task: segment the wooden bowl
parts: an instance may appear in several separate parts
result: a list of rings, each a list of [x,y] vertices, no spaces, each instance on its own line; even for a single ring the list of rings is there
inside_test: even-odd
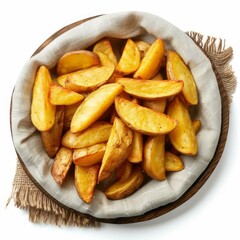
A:
[[[208,54],[201,49],[211,62],[213,70],[216,76],[221,97],[222,109],[222,120],[221,131],[219,141],[214,155],[211,161],[208,166],[205,170],[191,186],[180,198],[175,201],[168,204],[152,210],[143,214],[138,216],[128,217],[124,217],[109,219],[96,218],[87,214],[76,212],[84,217],[95,220],[100,222],[120,224],[127,223],[132,223],[145,221],[153,219],[165,214],[171,211],[179,206],[191,198],[204,184],[210,176],[216,167],[222,155],[225,145],[227,137],[229,124],[229,106],[227,94],[224,88],[221,77],[218,72],[216,68],[209,57]],[[33,56],[41,51],[51,42],[56,38],[65,32],[89,20],[98,16],[93,17],[89,18],[78,21],[64,27],[55,33],[51,36],[45,41],[41,45],[33,54]],[[52,200],[61,206],[72,211],[76,211],[65,206],[59,202],[47,193],[35,180],[28,171],[24,164],[19,155],[18,156],[20,161],[25,171],[30,178],[39,189],[44,193]]]

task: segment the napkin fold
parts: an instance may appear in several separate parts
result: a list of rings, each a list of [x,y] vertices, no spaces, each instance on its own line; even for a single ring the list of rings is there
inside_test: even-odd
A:
[[[66,206],[60,205],[48,194],[41,188],[39,188],[39,183],[35,184],[33,179],[25,173],[29,171],[24,171],[25,165],[20,163],[18,159],[16,172],[13,183],[12,196],[9,198],[14,200],[14,202],[17,207],[27,209],[29,212],[29,219],[33,222],[39,222],[52,223],[58,225],[92,226],[99,226],[99,222],[87,215],[78,212]],[[200,47],[211,62],[218,81],[222,81],[223,84],[228,96],[229,103],[231,102],[231,98],[236,86],[236,79],[232,70],[230,63],[233,53],[233,51],[231,47],[226,48],[225,41],[211,37],[207,37],[195,32],[189,32],[188,34],[194,41],[196,45]]]

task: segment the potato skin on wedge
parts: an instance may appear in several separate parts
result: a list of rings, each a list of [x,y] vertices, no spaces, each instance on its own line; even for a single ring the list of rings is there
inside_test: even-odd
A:
[[[75,165],[74,181],[76,189],[81,199],[88,204],[91,203],[94,193],[95,187],[97,183],[97,178],[100,166],[99,164],[96,164],[91,166],[85,167]]]
[[[109,123],[104,121],[97,121],[88,128],[78,133],[72,133],[70,130],[65,133],[62,139],[62,145],[71,149],[82,148],[88,147],[99,143],[103,143],[108,141],[111,132],[112,126],[113,125]]]
[[[143,102],[143,106],[158,112],[162,112],[163,113],[165,111],[167,100],[166,98],[159,98],[161,99],[153,100],[144,100]]]
[[[86,50],[80,50],[76,51],[72,51],[65,54],[60,58],[57,64],[57,69],[56,69],[58,76],[61,75],[63,75],[72,72],[82,69],[83,69],[98,65],[100,64],[100,60],[98,56],[98,55],[93,52]]]
[[[105,196],[106,194],[107,198],[114,200],[118,200],[127,197],[133,193],[140,187],[143,182],[144,178],[141,167],[139,165],[135,165],[129,177],[124,181],[118,181],[111,186],[105,191]]]
[[[117,181],[121,182],[126,180],[130,176],[132,171],[133,165],[132,163],[126,160],[127,161],[122,162],[124,163],[122,164],[121,165],[116,171],[116,177]]]
[[[144,146],[144,151],[143,168],[148,175],[154,179],[160,180],[164,180],[166,178],[165,171],[165,135],[158,135],[160,136],[149,137],[146,142]]]
[[[167,53],[167,64],[166,71],[168,79],[170,79],[174,80],[179,79],[183,81],[184,82],[184,86],[182,92],[185,99],[190,105],[197,105],[198,103],[198,96],[197,87],[193,76],[190,70],[181,57],[177,52],[172,51],[168,50]]]
[[[73,155],[73,161],[75,165],[82,166],[90,166],[101,162],[105,152],[106,148],[106,143],[100,143],[89,147],[77,149],[74,150]]]
[[[46,131],[42,131],[41,134],[41,138],[43,146],[49,157],[54,157],[57,152],[59,148],[61,143],[63,127],[64,115],[64,106],[57,106],[56,111],[55,120],[54,124],[52,128]]]
[[[94,45],[93,52],[98,53],[100,52],[106,55],[110,61],[114,64],[115,68],[117,65],[117,59],[114,52],[112,48],[111,41],[110,43],[109,39],[105,38],[99,41]]]
[[[131,150],[131,146],[133,139],[133,134],[132,130],[128,128],[120,118],[116,117],[115,117],[109,140],[108,139],[106,150],[104,155],[99,173],[98,179],[98,183],[102,182],[105,179],[111,176],[112,173],[121,166],[121,165],[126,159]]]
[[[55,115],[56,107],[50,103],[49,99],[48,98],[48,93],[50,86],[52,83],[52,79],[49,71],[46,66],[41,66],[38,70],[35,79],[33,87],[32,97],[31,110],[31,120],[34,126],[40,131],[46,131],[50,129],[53,125],[55,120]]]
[[[116,72],[120,74],[126,75],[132,73],[137,70],[140,64],[141,57],[140,52],[136,44],[133,40],[129,39],[128,39],[124,48],[122,55],[116,68]]]
[[[134,73],[133,77],[137,79],[150,79],[154,77],[159,70],[161,66],[161,64],[163,60],[165,48],[164,43],[162,39],[156,39],[149,48],[145,55],[141,61],[140,65],[136,72]]]
[[[64,147],[61,147],[57,153],[54,160],[51,170],[51,173],[56,182],[60,185],[62,185],[70,168],[72,164],[72,150]]]
[[[130,153],[127,159],[129,160],[127,161],[134,163],[138,163],[142,161],[143,157],[143,135],[140,133],[136,131],[133,131],[133,139],[132,148]]]
[[[111,106],[114,101],[115,97],[116,96],[123,91],[123,86],[117,83],[110,83],[112,84],[107,84],[103,86],[102,86],[93,92],[91,93],[85,98],[76,111],[73,116],[71,124],[70,129],[72,133],[76,133],[81,131],[87,128],[93,123],[100,118],[107,109]]]
[[[115,82],[122,84],[124,87],[124,91],[136,97],[143,99],[152,100],[161,98],[165,97],[169,97],[175,95],[181,91],[183,87],[183,82],[180,80],[138,80],[130,78],[119,78],[115,80],[117,81]]]
[[[123,121],[132,129],[141,133],[148,135],[154,135],[165,134],[173,130],[177,125],[177,120],[165,114],[158,112],[152,110],[141,106],[126,99],[120,97],[116,97],[115,100],[115,107],[118,114]]]
[[[49,100],[51,104],[56,105],[70,105],[74,104],[83,100],[84,96],[81,94],[75,92],[56,84],[52,84],[49,91]]]
[[[106,83],[111,76],[114,70],[114,68],[113,63],[111,66],[107,66],[95,67],[85,69],[70,73],[61,76],[57,78],[57,81],[65,87],[70,89],[76,92],[90,91],[93,90]]]
[[[135,42],[135,43],[137,46],[140,52],[141,58],[141,59],[145,56],[147,52],[150,47],[150,44],[144,41],[138,40],[136,41]]]
[[[169,172],[172,171],[170,172],[176,171],[180,171],[180,170],[184,169],[184,164],[180,157],[175,155],[175,154],[172,153],[167,151],[166,153],[165,151],[165,171]]]
[[[175,97],[170,103],[168,107],[167,114],[171,116],[176,119],[177,119],[178,123],[178,124],[175,129],[169,133],[170,140],[175,149],[181,153],[188,155],[195,155],[197,152],[198,148],[196,135],[193,126],[189,113],[184,104],[180,101],[178,97]]]

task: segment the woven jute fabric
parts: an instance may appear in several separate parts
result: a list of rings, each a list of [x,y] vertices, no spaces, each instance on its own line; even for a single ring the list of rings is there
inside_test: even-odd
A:
[[[61,206],[39,189],[29,177],[24,170],[19,160],[17,160],[16,173],[13,182],[12,193],[9,202],[13,200],[16,207],[27,210],[29,214],[29,220],[36,223],[45,222],[43,223],[54,224],[60,226],[66,225],[77,226],[99,226],[99,223],[93,219],[79,213],[68,208]],[[208,36],[203,36],[202,34],[194,32],[188,32],[188,34],[193,40],[203,51],[207,56],[211,62],[218,81],[221,81],[227,94],[229,104],[231,103],[232,93],[233,95],[237,82],[231,66],[231,60],[233,56],[233,49],[230,47],[226,47],[224,40]]]

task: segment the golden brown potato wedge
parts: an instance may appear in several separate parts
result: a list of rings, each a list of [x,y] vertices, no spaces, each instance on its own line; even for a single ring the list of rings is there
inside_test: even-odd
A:
[[[65,54],[60,58],[57,64],[57,69],[56,69],[58,76],[61,75],[67,74],[78,70],[87,68],[92,67],[98,65],[100,65],[100,60],[97,54],[93,52],[86,50],[79,50],[77,51],[72,51]]]
[[[69,129],[70,127],[71,121],[74,114],[77,108],[79,107],[80,103],[80,102],[70,105],[66,105],[65,107],[64,120],[64,127],[65,129]]]
[[[114,72],[107,82],[108,83],[115,83],[117,78],[120,78],[124,76],[121,74],[116,73],[118,72]]]
[[[91,166],[85,167],[75,165],[74,181],[76,189],[78,193],[78,194],[83,201],[89,204],[92,201],[96,184],[97,184],[97,178],[100,166],[99,164],[96,164]]]
[[[99,55],[101,62],[101,66],[111,67],[115,69],[115,67],[111,60],[107,57],[108,56],[101,52],[95,52]]]
[[[100,52],[106,55],[109,59],[114,65],[116,68],[117,64],[117,59],[114,52],[110,41],[108,40],[110,39],[104,38],[99,41],[94,45],[93,52],[98,53]]]
[[[199,120],[195,120],[193,121],[192,122],[194,131],[196,135],[197,135],[197,134],[201,127],[201,121]],[[176,150],[172,145],[170,151],[170,152],[177,156],[180,155],[180,152]]]
[[[120,97],[116,97],[115,100],[115,107],[118,114],[125,123],[132,129],[141,133],[148,135],[154,135],[165,134],[173,130],[177,125],[177,120],[165,114],[158,112],[152,110],[141,106],[126,99]]]
[[[163,75],[159,72],[151,79],[154,80],[164,80]]]
[[[198,96],[197,87],[193,76],[190,70],[181,57],[177,52],[168,50],[167,53],[167,68],[166,66],[167,77],[172,80],[181,80],[184,82],[184,86],[182,91],[185,99],[191,105],[197,105],[198,103]]]
[[[133,165],[132,163],[128,161],[124,161],[122,165],[116,170],[116,178],[118,182],[121,182],[126,180],[131,174]]]
[[[151,177],[158,180],[163,180],[166,178],[165,171],[165,135],[158,135],[160,136],[149,137],[144,146],[144,153],[143,166],[146,173]]]
[[[143,157],[143,137],[141,133],[134,131],[133,132],[133,139],[132,148],[130,153],[127,159],[129,160],[127,161],[134,163],[138,163],[142,161]]]
[[[189,113],[184,104],[180,101],[178,97],[175,97],[170,103],[168,107],[167,114],[176,119],[177,119],[178,123],[177,127],[170,132],[169,135],[171,143],[174,147],[177,150],[181,153],[188,155],[194,155],[197,153],[197,149],[198,149],[196,136],[191,119]]]
[[[123,86],[117,83],[110,83],[112,84],[107,84],[103,86],[102,86],[93,92],[91,93],[85,98],[76,111],[72,119],[70,129],[72,133],[76,133],[82,131],[87,128],[102,116],[105,111],[113,104],[115,97],[116,96],[123,91]]]
[[[138,68],[140,64],[141,56],[140,57],[140,52],[135,42],[130,39],[128,39],[123,51],[122,55],[116,68],[116,72],[125,75],[127,75],[136,71]]]
[[[183,169],[184,169],[184,164],[180,157],[170,152],[165,152],[165,171],[179,171]]]
[[[197,134],[199,131],[201,127],[201,121],[199,120],[193,120],[192,122],[195,134]]]
[[[93,90],[106,83],[111,76],[114,70],[114,66],[113,65],[111,66],[101,66],[93,67],[77,71],[67,74],[61,76],[57,78],[57,82],[58,81],[60,85],[64,82],[64,86],[76,92],[89,91]]]
[[[51,76],[49,71],[45,66],[41,66],[38,70],[35,79],[33,87],[32,97],[31,110],[31,120],[34,126],[40,131],[46,131],[50,129],[53,125],[55,121],[55,115],[56,107],[50,103],[49,99],[48,98],[48,93],[50,86],[52,82]]]
[[[108,141],[107,144],[106,150],[104,155],[99,173],[98,180],[99,183],[103,181],[105,179],[111,176],[114,171],[121,166],[121,165],[126,159],[129,153],[130,153],[133,136],[132,130],[127,127],[122,121],[121,119],[116,117],[114,121],[110,136]]]
[[[142,185],[144,178],[141,167],[139,165],[135,165],[133,168],[133,169],[130,176],[124,181],[118,181],[108,188],[105,192],[107,198],[114,200],[116,200],[124,198],[132,194],[133,193]]]
[[[140,52],[141,59],[145,56],[147,52],[150,47],[150,44],[144,41],[139,40],[134,42],[136,43],[136,44]]]
[[[165,98],[159,98],[161,99],[153,100],[144,100],[143,102],[143,106],[158,112],[162,112],[163,113],[165,111],[167,99]]]
[[[56,84],[52,84],[49,91],[49,100],[51,104],[56,105],[70,105],[74,104],[83,100],[84,96],[81,94],[75,92]]]
[[[72,164],[72,150],[64,147],[61,147],[58,151],[55,157],[53,164],[52,163],[51,173],[56,182],[60,185],[62,185],[70,168]]]
[[[175,95],[180,92],[183,88],[183,83],[180,79],[179,81],[175,80],[138,80],[130,78],[118,78],[115,82],[119,83],[124,86],[124,91],[134,96],[139,98],[144,99],[152,100]]]
[[[54,124],[52,128],[46,131],[42,131],[41,134],[41,138],[43,146],[49,157],[54,157],[56,154],[59,148],[61,143],[63,127],[64,115],[64,106],[57,106],[56,111],[55,120]]]
[[[62,139],[62,145],[71,149],[82,148],[92,146],[99,143],[103,143],[108,141],[111,132],[112,126],[113,125],[109,123],[104,121],[97,121],[88,128],[78,133],[72,133],[70,130],[65,133]]]
[[[144,57],[141,61],[140,65],[136,72],[134,74],[134,78],[141,79],[150,79],[154,77],[159,70],[161,66],[162,61],[164,56],[165,47],[164,46],[164,42],[160,39],[156,39],[152,44]]]
[[[106,143],[101,143],[91,146],[85,148],[75,149],[73,153],[73,163],[79,166],[90,166],[101,162],[106,149]]]

